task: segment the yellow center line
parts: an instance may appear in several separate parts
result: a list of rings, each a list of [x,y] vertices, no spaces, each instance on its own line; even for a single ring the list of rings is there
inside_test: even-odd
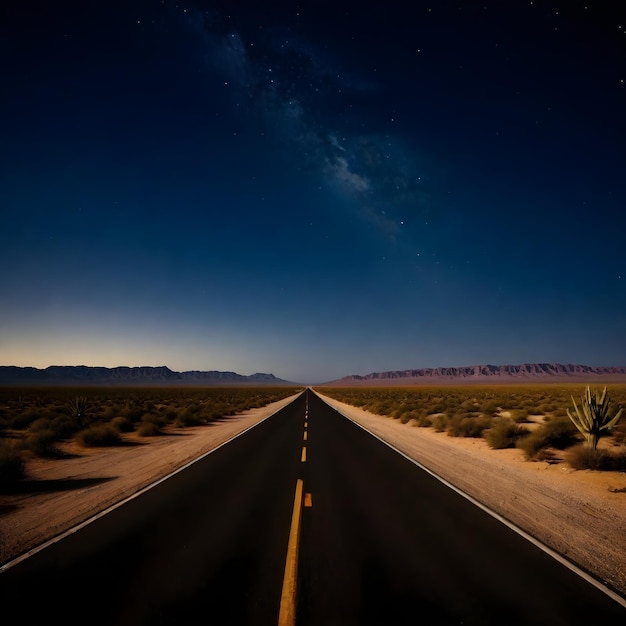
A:
[[[301,461],[302,462],[306,462],[306,447],[303,446],[302,450]]]
[[[296,621],[297,591],[297,570],[299,545],[300,523],[302,504],[303,480],[298,478],[296,486],[291,526],[288,543],[286,562],[279,613],[278,626],[294,626]]]
[[[304,426],[306,429],[308,426],[308,422],[305,421]]]
[[[306,441],[307,439],[307,432],[305,431],[304,433],[303,440]]]

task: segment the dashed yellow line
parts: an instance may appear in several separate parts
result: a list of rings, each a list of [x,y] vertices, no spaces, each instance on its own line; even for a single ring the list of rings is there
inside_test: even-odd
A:
[[[305,431],[303,436],[303,440],[306,441],[307,439],[307,435],[309,434]]]
[[[311,508],[312,506],[312,495],[309,491],[309,493],[305,493],[304,500],[304,507]]]
[[[303,479],[297,479],[291,527],[289,537],[286,561],[278,620],[278,626],[295,626],[296,618],[297,594],[297,579],[300,524],[302,505]]]
[[[301,458],[301,462],[306,462],[306,447],[303,446],[302,451]]]

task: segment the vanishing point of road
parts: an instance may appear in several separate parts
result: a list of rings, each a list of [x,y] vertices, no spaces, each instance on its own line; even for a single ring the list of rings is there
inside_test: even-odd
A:
[[[327,405],[309,389],[287,406],[219,448],[134,497],[25,558],[5,566],[0,574],[0,601],[4,614],[23,624],[51,623],[128,626],[193,625],[333,626],[338,625],[536,625],[564,626],[626,623],[626,601],[546,551]]]

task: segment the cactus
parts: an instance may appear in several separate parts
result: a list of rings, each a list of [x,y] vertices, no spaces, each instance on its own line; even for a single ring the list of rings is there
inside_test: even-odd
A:
[[[81,428],[84,428],[88,422],[87,413],[91,407],[86,397],[82,396],[76,396],[75,399],[70,400],[66,406],[66,410],[69,415],[78,422]]]
[[[575,411],[575,415],[567,408],[567,413],[570,419],[578,430],[585,438],[588,445],[595,451],[600,437],[607,434],[616,426],[620,419],[623,409],[621,407],[613,417],[609,416],[609,409],[610,401],[605,387],[601,396],[597,390],[592,393],[588,385],[581,402],[582,412],[572,396],[572,400]]]

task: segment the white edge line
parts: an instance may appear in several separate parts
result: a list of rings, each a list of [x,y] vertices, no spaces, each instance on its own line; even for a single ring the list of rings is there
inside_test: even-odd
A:
[[[507,519],[483,504],[470,495],[466,493],[388,442],[369,430],[325,400],[321,395],[314,391],[318,397],[341,415],[359,427],[426,472],[488,514],[530,542],[550,556],[610,597],[626,609],[626,599],[608,587],[604,583],[576,565]]]
[[[49,547],[55,543],[76,532],[91,523],[146,492],[166,480],[206,457],[262,423],[296,400],[298,396],[296,396],[290,403],[286,404],[256,423],[252,425],[210,450],[156,481],[142,488],[138,491],[124,499],[97,513],[80,523],[9,561],[0,566],[0,574],[37,553]]]

